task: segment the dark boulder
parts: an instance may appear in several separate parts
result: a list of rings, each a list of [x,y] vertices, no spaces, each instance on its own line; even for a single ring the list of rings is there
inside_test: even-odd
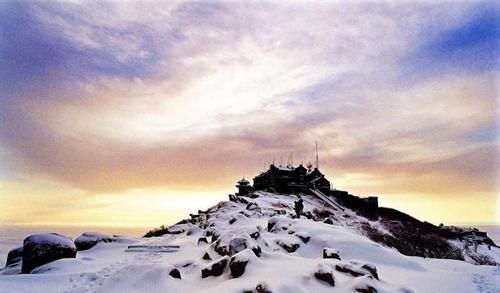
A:
[[[374,278],[378,280],[379,279],[377,269],[374,265],[370,264],[365,264],[361,266],[361,268],[369,272]]]
[[[258,284],[255,289],[256,293],[272,293],[272,292],[269,288],[267,284],[264,282],[262,282]]]
[[[311,237],[309,233],[305,232],[296,232],[294,235],[300,239],[304,244],[307,244],[310,240]]]
[[[296,243],[289,242],[281,240],[277,240],[276,243],[283,248],[289,253],[292,253],[296,251],[300,246],[300,244]]]
[[[10,251],[9,251],[6,262],[5,267],[10,267],[14,266],[18,264],[22,261],[23,255],[23,246],[19,247]]]
[[[334,224],[332,220],[329,218],[327,218],[322,222],[326,224],[333,225]]]
[[[255,239],[256,240],[260,238],[260,233],[259,231],[255,231],[255,232],[249,234],[251,238]]]
[[[360,269],[355,267],[351,264],[345,263],[342,263],[335,265],[335,269],[340,272],[349,274],[355,277],[367,275],[369,274],[363,270]]]
[[[323,248],[323,258],[326,259],[336,259],[341,260],[341,258],[338,250],[330,248]]]
[[[222,275],[227,265],[229,260],[229,256],[225,256],[209,264],[204,268],[202,270],[202,278],[205,278],[211,276],[218,276]]]
[[[208,253],[209,252],[205,252],[205,253],[202,258],[205,260],[212,260],[212,259]]]
[[[71,238],[54,233],[50,233],[46,234],[38,234],[32,235],[24,239],[23,248],[23,254],[22,273],[30,273],[33,269],[56,260],[64,258],[76,258],[77,250],[75,245]]]
[[[373,276],[367,274],[367,275],[360,277],[356,278],[356,283],[355,281],[353,288],[352,286],[353,291],[363,293],[375,293],[383,291],[379,286],[381,284],[376,280],[375,280]],[[402,293],[404,292],[409,293],[413,291],[409,290],[408,290],[404,288],[398,288],[400,289],[396,291]]]
[[[333,273],[333,269],[330,267],[323,264],[319,264],[316,269],[314,273],[315,278],[319,280],[323,281],[333,286],[335,285],[335,279]]]
[[[96,232],[86,232],[76,238],[74,242],[78,251],[85,250],[89,249],[94,246],[98,243],[101,242],[108,243],[113,241],[111,236],[104,234]]]
[[[232,277],[235,278],[239,277],[244,274],[246,267],[249,262],[251,262],[255,261],[256,257],[253,251],[249,249],[246,249],[231,257],[229,265]]]
[[[302,215],[304,216],[308,219],[313,219],[313,214],[309,211],[305,212],[303,212]]]
[[[270,232],[277,233],[281,231],[288,231],[294,221],[289,218],[288,218],[281,216],[276,216],[271,218],[268,221],[268,228],[267,226],[268,232]]]
[[[169,273],[170,276],[174,278],[181,279],[181,275],[179,270],[177,268],[173,268]]]
[[[354,289],[356,292],[365,293],[377,293],[378,291],[375,287],[368,285],[364,285],[366,286],[362,286],[354,288]]]
[[[240,235],[232,238],[229,243],[229,255],[233,255],[248,248],[249,246],[249,241],[248,237],[245,236],[247,235]]]
[[[208,245],[208,241],[206,237],[200,237],[197,242],[198,246],[200,243],[207,243]]]
[[[251,202],[247,204],[246,209],[246,210],[255,211],[259,211],[260,209],[260,207],[255,203]]]

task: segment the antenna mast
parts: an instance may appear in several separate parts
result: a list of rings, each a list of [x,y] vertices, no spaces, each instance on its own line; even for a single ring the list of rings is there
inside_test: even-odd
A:
[[[318,151],[318,147],[317,140],[315,145],[316,149],[316,168],[319,169],[319,162]]]

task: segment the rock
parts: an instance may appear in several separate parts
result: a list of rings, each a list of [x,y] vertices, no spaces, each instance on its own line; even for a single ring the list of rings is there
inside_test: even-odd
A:
[[[352,286],[353,291],[363,293],[376,293],[383,290],[381,290],[377,289],[377,282],[371,276],[367,275],[366,276],[357,278],[357,281],[356,279],[353,288]],[[404,290],[397,290],[400,292],[404,292]]]
[[[213,247],[216,252],[221,256],[224,256],[229,255],[229,252],[227,244],[223,244],[220,238],[215,242],[215,244]]]
[[[252,203],[248,203],[246,207],[246,210],[255,211],[261,210],[260,209],[260,208],[256,203],[250,202]]]
[[[292,253],[296,251],[300,246],[300,244],[296,243],[292,243],[281,240],[277,240],[276,243],[283,248],[289,253]]]
[[[376,293],[379,291],[372,286],[368,285],[367,285],[363,287],[359,287],[355,288],[356,293],[357,292],[364,293]]]
[[[296,232],[294,235],[298,237],[304,244],[307,244],[309,241],[311,237],[309,233],[307,232]]]
[[[313,214],[309,211],[305,212],[303,212],[302,215],[304,216],[308,219],[313,219]]]
[[[256,293],[272,293],[272,292],[268,287],[268,285],[264,282],[262,282],[258,284],[255,289]]]
[[[314,275],[316,279],[323,281],[333,286],[335,285],[335,279],[333,273],[333,269],[323,264],[319,264],[316,268]]]
[[[229,265],[232,277],[235,278],[239,277],[244,274],[247,264],[252,260],[256,258],[256,257],[253,251],[249,249],[246,249],[231,257]]]
[[[182,226],[178,225],[174,225],[174,226],[169,227],[166,234],[180,234],[185,232],[186,231]]]
[[[378,280],[379,279],[377,269],[374,265],[370,264],[365,264],[360,267],[363,269],[364,269],[370,273],[374,278]]]
[[[226,267],[229,260],[229,256],[225,256],[211,263],[204,268],[202,270],[202,278],[205,278],[211,276],[219,276],[223,274],[225,267]]]
[[[251,249],[256,256],[259,257],[261,256],[262,251],[260,247],[260,246],[257,245],[257,246],[252,247]]]
[[[338,250],[331,248],[323,248],[323,258],[326,259],[336,259],[341,260],[341,258]]]
[[[230,267],[231,275],[233,278],[237,278],[241,276],[244,272],[247,264],[247,261],[234,261],[236,262],[231,261],[230,263]]]
[[[355,277],[366,275],[368,274],[365,271],[355,267],[351,264],[345,263],[340,263],[342,264],[337,264],[335,267],[336,270],[340,272],[347,273]]]
[[[293,220],[290,220],[292,219],[281,216],[275,216],[277,217],[273,217],[268,220],[268,232],[271,232],[276,233],[280,231],[288,231],[291,225]]]
[[[227,255],[231,256],[235,254],[248,248],[254,251],[256,255],[260,256],[261,252],[261,248],[257,244],[250,236],[247,232],[241,232],[235,235],[226,234],[219,238],[213,246],[214,250],[220,255],[223,256]]]
[[[258,231],[256,231],[254,232],[250,234],[249,234],[251,238],[256,240],[260,238],[260,232]]]
[[[30,273],[33,269],[56,260],[64,258],[76,258],[77,250],[75,245],[71,238],[55,233],[48,233],[46,234],[35,234],[24,239],[23,246],[23,254],[22,273]]]
[[[248,204],[249,202],[245,199],[242,197],[237,197],[237,201],[244,204]]]
[[[202,258],[205,260],[212,260],[212,259],[208,253],[209,252],[205,252],[205,253]]]
[[[10,251],[9,251],[6,262],[5,267],[10,267],[14,266],[18,264],[22,261],[23,255],[23,246],[19,247]]]
[[[233,219],[232,217],[229,221],[229,224],[232,224],[237,221],[237,219],[233,217]]]
[[[76,238],[74,242],[78,251],[85,250],[89,249],[97,244],[97,243],[102,242],[108,243],[113,241],[111,236],[102,233],[94,232],[86,232]]]
[[[200,243],[207,243],[208,245],[208,241],[206,237],[200,237],[197,242],[198,245],[200,245]]]
[[[219,231],[214,227],[210,227],[206,232],[205,234],[207,237],[211,236],[211,243],[213,243],[217,241],[221,235]]]
[[[233,255],[248,248],[249,246],[248,240],[246,236],[245,238],[245,235],[239,235],[241,236],[236,236],[231,239],[229,243],[229,254],[232,255]]]
[[[333,225],[334,224],[332,220],[329,218],[327,218],[322,222],[326,224]]]
[[[173,277],[174,278],[181,279],[181,275],[179,270],[177,268],[173,268],[170,272],[169,275]]]

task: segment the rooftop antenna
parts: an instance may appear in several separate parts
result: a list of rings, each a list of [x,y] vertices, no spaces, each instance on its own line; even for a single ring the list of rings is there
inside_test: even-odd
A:
[[[293,169],[293,152],[291,152],[291,166]]]
[[[280,165],[281,167],[283,163],[282,160],[282,153],[280,153]]]
[[[318,151],[318,147],[317,140],[315,145],[316,151],[316,168],[319,169],[319,160]]]

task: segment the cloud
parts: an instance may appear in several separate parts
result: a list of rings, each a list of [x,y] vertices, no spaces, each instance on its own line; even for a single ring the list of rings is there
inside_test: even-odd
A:
[[[499,141],[492,133],[497,133],[498,103],[495,97],[495,73],[490,61],[492,44],[490,3],[362,3],[343,4],[332,2],[319,3],[226,2],[126,3],[46,2],[28,3],[5,2],[2,8],[3,36],[0,87],[5,94],[0,99],[1,116],[0,133],[1,146],[9,155],[0,157],[9,173],[41,177],[46,176],[92,194],[122,194],[135,189],[161,188],[182,189],[203,187],[212,190],[219,190],[231,185],[237,176],[253,174],[274,157],[287,157],[292,150],[296,161],[306,161],[312,157],[313,141],[320,140],[322,163],[328,174],[334,174],[340,184],[361,192],[430,192],[449,197],[454,190],[491,193],[495,189],[494,176]],[[474,38],[475,32],[485,32],[484,38]],[[465,58],[479,54],[480,60]]]

